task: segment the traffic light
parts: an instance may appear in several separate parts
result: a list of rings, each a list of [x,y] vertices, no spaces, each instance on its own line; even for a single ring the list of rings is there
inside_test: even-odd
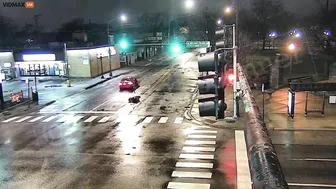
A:
[[[198,59],[199,72],[207,72],[211,71],[216,73],[213,75],[208,75],[199,77],[198,83],[199,93],[200,95],[207,94],[214,94],[214,97],[203,98],[199,98],[199,112],[201,117],[206,116],[214,116],[218,119],[224,119],[225,115],[224,113],[227,108],[225,101],[225,97],[224,90],[226,86],[224,76],[221,77],[222,70],[223,66],[227,63],[225,56],[226,52],[222,50],[216,50],[215,52],[211,52],[206,54]]]
[[[178,54],[182,52],[183,51],[183,47],[180,42],[172,42],[170,45],[170,52],[174,54]]]
[[[121,39],[118,44],[121,50],[121,51],[125,52],[129,49],[130,45],[130,44],[129,40],[125,37]]]

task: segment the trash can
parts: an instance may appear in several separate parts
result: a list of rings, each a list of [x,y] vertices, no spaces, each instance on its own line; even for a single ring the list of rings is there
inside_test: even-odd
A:
[[[38,102],[38,92],[36,91],[32,91],[32,99],[34,102]]]

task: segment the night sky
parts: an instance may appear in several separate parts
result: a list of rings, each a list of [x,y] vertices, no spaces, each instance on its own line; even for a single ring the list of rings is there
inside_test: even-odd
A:
[[[92,22],[104,23],[120,14],[122,12],[132,15],[138,15],[144,12],[158,12],[167,11],[171,13],[172,16],[186,11],[183,0],[35,0],[35,9],[15,8],[7,8],[3,7],[2,2],[22,2],[19,0],[18,1],[12,0],[0,0],[1,4],[0,10],[0,14],[11,18],[15,22],[20,25],[27,23],[33,23],[33,14],[42,14],[40,20],[40,24],[44,29],[46,31],[58,28],[61,23],[65,22],[77,17],[84,17],[87,22],[90,18]],[[287,10],[293,12],[300,14],[308,14],[314,11],[314,6],[316,9],[316,0],[283,0],[284,3]],[[186,12],[195,11],[200,11],[201,7],[205,8],[205,2],[209,8],[218,8],[220,3],[223,7],[233,0],[195,0],[196,5],[194,10],[189,10]],[[249,7],[252,0],[240,0],[242,6]]]

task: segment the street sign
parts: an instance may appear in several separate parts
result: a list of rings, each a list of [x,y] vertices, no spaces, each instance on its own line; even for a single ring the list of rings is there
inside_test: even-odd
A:
[[[186,41],[186,47],[189,48],[195,48],[204,47],[202,48],[210,47],[210,41]]]

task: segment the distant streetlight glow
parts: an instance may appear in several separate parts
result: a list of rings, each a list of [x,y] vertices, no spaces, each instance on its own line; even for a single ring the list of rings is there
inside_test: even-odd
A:
[[[288,48],[290,51],[294,51],[295,50],[295,46],[292,42],[288,47]]]
[[[271,32],[269,35],[269,37],[276,37],[277,36],[276,32]]]
[[[220,19],[219,20],[218,18],[217,23],[219,26],[222,22],[222,20]]]
[[[296,33],[295,36],[297,38],[301,37],[302,36],[298,33]]]
[[[325,30],[324,33],[324,35],[329,36],[331,36],[331,32],[329,30]]]
[[[230,13],[232,10],[232,8],[231,7],[227,7],[225,10],[226,13]]]
[[[188,0],[185,2],[185,6],[188,8],[192,8],[194,5],[194,1],[192,0]]]
[[[127,19],[126,15],[121,15],[120,19],[122,20],[120,21],[124,21],[123,22],[127,20]]]

